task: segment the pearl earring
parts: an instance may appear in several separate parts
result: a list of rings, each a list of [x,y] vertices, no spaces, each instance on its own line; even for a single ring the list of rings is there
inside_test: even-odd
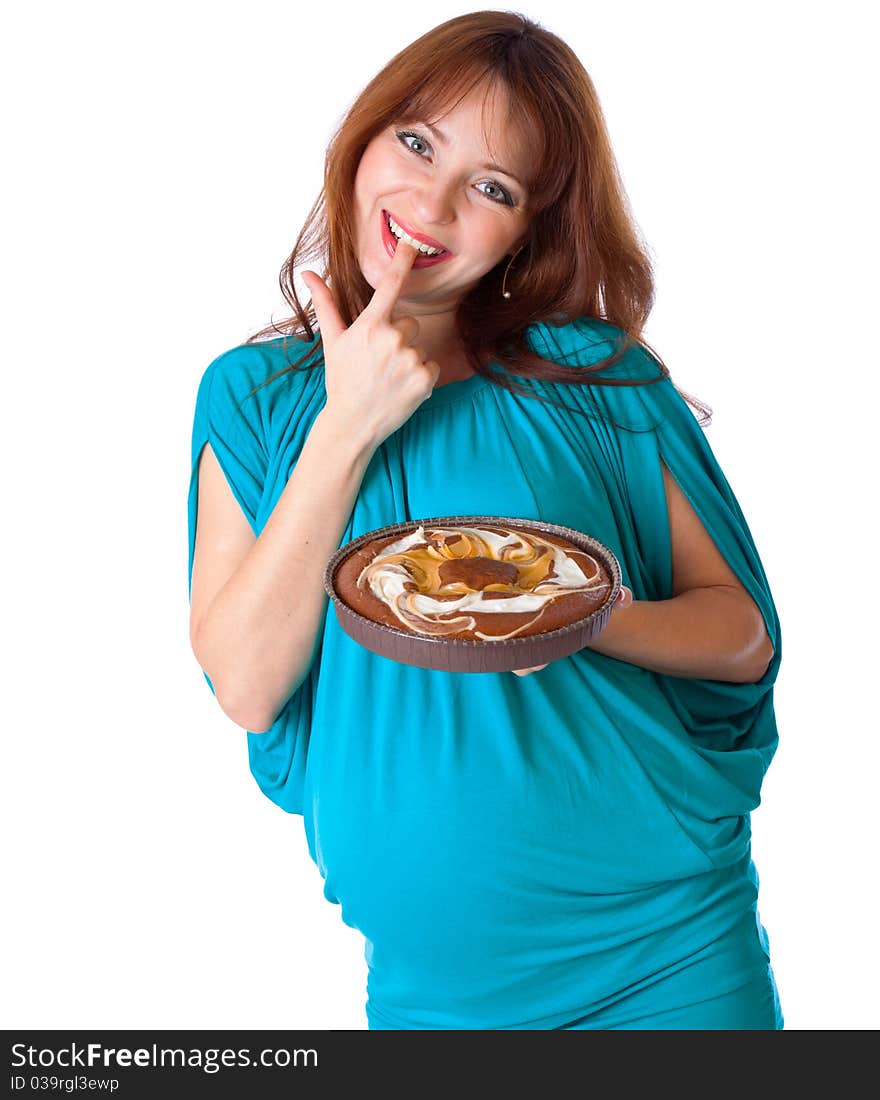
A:
[[[506,290],[505,287],[508,273],[511,265],[515,257],[524,246],[522,244],[512,255],[505,271],[502,283],[502,296],[506,299],[511,299],[511,292]]]

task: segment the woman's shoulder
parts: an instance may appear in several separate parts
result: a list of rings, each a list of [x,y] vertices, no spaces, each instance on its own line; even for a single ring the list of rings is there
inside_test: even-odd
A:
[[[572,374],[571,381],[537,382],[536,387],[582,412],[609,418],[617,425],[637,432],[654,430],[664,423],[677,424],[682,430],[690,431],[708,409],[697,402],[693,411],[677,387],[667,366],[649,346],[612,323],[588,315],[563,323],[547,321],[531,325],[526,334],[529,345],[542,358],[564,367],[593,369]],[[603,361],[615,356],[617,361],[603,367]]]
[[[607,321],[584,315],[569,321],[558,322],[544,321],[534,323],[526,330],[526,339],[533,351],[542,357],[563,366],[582,367],[594,365],[624,349],[617,362],[596,372],[598,377],[619,378],[634,381],[647,381],[656,377],[660,368],[658,361],[642,343],[631,337],[621,328]]]
[[[311,340],[290,336],[284,336],[270,340],[239,344],[224,350],[209,362],[200,380],[198,400],[212,410],[215,417],[226,419],[237,411],[247,418],[265,420],[280,406],[289,411],[303,396],[323,387],[323,367],[321,361],[311,354],[318,344],[318,336]],[[289,369],[298,363],[298,369]]]
[[[203,374],[214,384],[220,383],[246,393],[286,371],[290,379],[304,379],[307,374],[319,371],[321,367],[312,367],[317,357],[302,358],[317,348],[318,337],[308,340],[302,337],[282,336],[275,339],[241,343],[223,351],[210,361]],[[289,367],[301,360],[308,370],[288,371]]]

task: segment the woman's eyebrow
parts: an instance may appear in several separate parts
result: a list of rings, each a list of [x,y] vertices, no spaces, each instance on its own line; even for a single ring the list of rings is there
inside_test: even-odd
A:
[[[490,162],[485,162],[480,167],[484,169],[501,173],[509,177],[523,187],[525,186],[514,173],[500,165]],[[449,144],[449,140],[440,129],[423,120],[418,120],[420,124],[431,132],[434,137],[444,144]]]

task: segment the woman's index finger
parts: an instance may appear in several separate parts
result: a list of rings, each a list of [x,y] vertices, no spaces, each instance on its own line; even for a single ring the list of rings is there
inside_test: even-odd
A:
[[[415,259],[419,254],[418,250],[403,241],[399,241],[389,266],[380,281],[365,311],[380,316],[389,317],[405,283]]]

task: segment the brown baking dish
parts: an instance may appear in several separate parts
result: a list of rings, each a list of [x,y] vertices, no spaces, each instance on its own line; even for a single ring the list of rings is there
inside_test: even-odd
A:
[[[357,642],[377,654],[402,663],[428,669],[452,672],[495,672],[531,668],[570,655],[593,641],[605,627],[621,587],[621,572],[618,560],[609,548],[594,538],[574,529],[541,521],[501,516],[446,516],[408,521],[372,530],[340,547],[328,561],[323,574],[323,585],[334,606],[340,625]],[[527,529],[570,542],[599,561],[610,577],[607,595],[585,615],[557,628],[499,640],[485,640],[423,634],[377,621],[359,612],[342,599],[334,583],[341,565],[372,540],[387,539],[391,542],[416,531],[419,527],[432,528],[480,527],[512,530]]]

